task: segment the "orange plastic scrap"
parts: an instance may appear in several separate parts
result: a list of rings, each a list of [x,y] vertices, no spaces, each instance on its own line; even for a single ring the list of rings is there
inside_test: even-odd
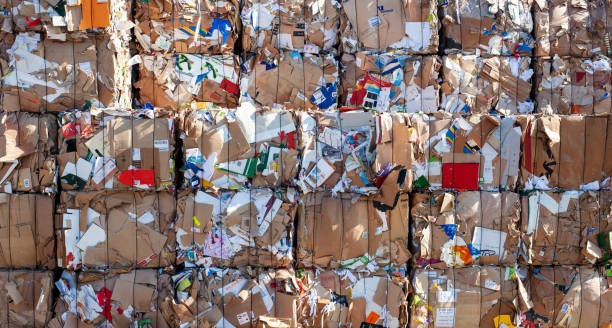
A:
[[[77,0],[77,5],[80,5],[82,14],[80,23],[79,30],[84,30],[92,28],[102,28],[110,26],[109,11],[109,4],[108,0]]]

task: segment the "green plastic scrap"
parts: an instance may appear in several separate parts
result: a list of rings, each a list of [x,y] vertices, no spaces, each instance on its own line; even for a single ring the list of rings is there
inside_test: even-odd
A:
[[[418,188],[425,188],[430,185],[429,184],[428,180],[423,176],[421,176],[414,182],[414,186]]]
[[[415,306],[417,306],[421,301],[421,299],[418,295],[414,295],[413,302],[411,303]]]
[[[64,0],[60,0],[56,5],[52,7],[60,16],[65,17],[66,15],[65,7],[66,3],[66,1]]]
[[[369,263],[370,262],[369,258],[365,255],[362,256],[357,258],[345,260],[346,261],[342,261],[341,266],[343,268],[349,267],[359,262],[361,262],[362,265],[365,265]]]
[[[138,328],[144,328],[149,326],[150,324],[151,326],[151,319],[149,318],[145,318],[147,319],[138,320],[137,324],[138,326]]]
[[[73,174],[68,174],[66,175],[61,177],[61,181],[64,183],[69,185],[78,187],[80,189],[84,188],[85,184],[86,186],[86,181]]]

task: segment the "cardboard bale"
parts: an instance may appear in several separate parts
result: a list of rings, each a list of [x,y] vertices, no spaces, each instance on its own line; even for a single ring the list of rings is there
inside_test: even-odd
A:
[[[519,293],[521,304],[525,304],[521,310],[519,324],[523,326],[548,327],[608,327],[612,321],[610,306],[612,298],[612,289],[610,289],[610,277],[603,274],[596,268],[578,266],[574,267],[559,266],[547,267],[537,267],[521,268],[520,275],[523,287],[523,292]],[[521,295],[525,294],[525,302]]]
[[[533,21],[531,12],[534,0],[502,1],[468,0],[459,2],[455,1],[445,1],[442,7],[442,17],[441,44],[446,54],[461,52],[465,54],[480,54],[484,56],[496,56],[500,55],[509,56],[517,55],[530,56],[535,45],[535,41],[532,35]]]
[[[185,169],[184,174],[184,185],[188,188],[202,188],[211,187],[227,189],[242,189],[252,187],[278,187],[282,185],[294,185],[294,179],[298,171],[300,153],[296,141],[296,125],[294,117],[291,112],[283,110],[258,111],[249,103],[244,103],[237,109],[218,108],[205,103],[199,103],[191,108],[181,111],[179,115],[179,124],[183,140]]]
[[[59,177],[63,190],[102,190],[106,189],[121,190],[174,190],[174,119],[159,113],[157,118],[154,110],[147,109],[130,112],[93,108],[88,111],[73,111],[61,113],[59,117],[61,127],[59,135],[61,143],[58,158]]]
[[[172,225],[176,216],[176,206],[174,195],[168,192],[125,192],[99,191],[97,192],[63,192],[60,197],[60,202],[55,219],[58,263],[59,267],[74,270],[82,268],[100,269],[109,268],[155,268],[173,265],[175,257],[175,236]]]
[[[375,50],[384,51],[394,49],[400,49],[420,54],[436,54],[438,51],[439,37],[438,33],[439,27],[438,13],[437,9],[438,3],[434,0],[412,0],[408,1],[396,0],[347,0],[341,2],[341,50],[346,53],[351,53],[364,50]]]
[[[13,270],[9,271],[0,271],[0,324],[4,327],[48,327],[47,324],[51,318],[53,312],[52,308],[54,303],[53,290],[53,272],[49,271],[36,271]]]
[[[610,257],[610,242],[608,234],[612,227],[610,213],[610,191],[566,191],[562,192],[542,191],[534,191],[521,197],[522,207],[527,210],[522,211],[521,244],[521,260],[525,263],[535,265],[588,265],[606,262]]]
[[[518,56],[514,57],[505,57],[497,56],[486,58],[474,55],[452,54],[442,58],[441,109],[448,112],[468,113],[494,113],[509,115],[521,113],[526,114],[533,112],[535,104],[530,98],[533,70],[530,66],[531,58]]]
[[[499,265],[512,265],[516,263],[518,258],[520,233],[519,227],[521,208],[519,195],[511,192],[500,192],[472,191],[455,193],[438,191],[425,193],[416,193],[412,195],[412,202],[411,211],[413,219],[412,232],[414,241],[412,247],[415,253],[414,264],[421,267],[429,266],[438,269],[449,267],[455,267],[490,264]]]
[[[612,55],[609,40],[610,24],[608,16],[612,13],[612,8],[607,1],[597,0],[593,1],[579,0],[569,0],[549,1],[535,0],[534,5],[534,36],[536,40],[535,56],[552,56],[556,54],[560,56],[568,56],[588,58],[595,55],[601,54]]]
[[[408,304],[407,300],[409,284],[404,272],[389,272],[381,270],[370,274],[362,272],[349,270],[330,271],[305,269],[298,271],[298,284],[303,291],[304,301],[300,303],[298,322],[302,327],[315,327],[319,328],[328,327],[406,327],[408,320]]]
[[[380,209],[379,203],[372,199],[354,194],[340,194],[335,198],[329,193],[318,192],[304,195],[299,208],[297,230],[297,266],[302,267],[312,267],[328,269],[345,269],[368,272],[375,272],[380,267],[402,268],[406,265],[411,256],[408,250],[409,216],[409,201],[407,193],[400,195],[397,206],[391,210]]]
[[[397,193],[411,190],[412,145],[414,141],[414,134],[407,116],[403,114],[385,114],[378,116],[368,111],[352,110],[338,114],[326,113],[309,114],[303,113],[299,116],[300,126],[298,132],[301,148],[301,167],[295,184],[305,193],[321,190],[330,190],[335,194],[343,191],[364,194],[373,194],[381,190],[382,202],[393,208]]]
[[[87,33],[104,33],[104,28],[110,26],[109,3],[90,0],[71,1],[45,0],[18,1],[4,0],[0,4],[0,9],[7,13],[6,18],[7,22],[2,25],[4,30],[16,32],[32,31],[44,33],[47,38],[62,41],[70,39],[87,37]]]
[[[31,32],[24,32],[16,35],[15,40],[8,52],[10,60],[6,69],[7,74],[2,78],[3,100],[2,107],[4,111],[57,112],[79,108],[97,101],[98,95],[97,72],[98,74],[96,39],[90,39],[62,42],[49,39],[42,40],[42,35]]]
[[[414,186],[418,188],[468,190],[514,190],[519,176],[520,151],[522,130],[517,116],[510,116],[504,117],[484,115],[473,115],[465,117],[439,112],[431,115],[422,114],[412,115],[412,125],[416,131],[418,141],[415,144]]]
[[[36,194],[12,194],[0,193],[0,246],[1,250],[0,259],[0,268],[12,268],[16,269],[35,268],[54,269],[56,265],[55,254],[55,243],[52,218],[54,210],[54,200],[51,196]]]
[[[59,294],[59,299],[55,307],[54,316],[48,325],[55,328],[90,327],[108,326],[125,328],[132,327],[152,327],[169,328],[159,311],[158,298],[158,271],[153,269],[140,269],[131,271],[83,272],[77,273],[64,270],[55,284]]]
[[[161,314],[170,327],[257,327],[259,321],[272,322],[288,322],[289,327],[296,327],[299,300],[297,280],[292,269],[263,269],[257,270],[250,267],[245,267],[234,269],[211,268],[189,269],[168,272],[159,276],[159,301]]]
[[[140,53],[172,53],[211,54],[232,54],[239,30],[239,1],[235,0],[222,2],[198,1],[185,2],[174,0],[164,0],[157,2],[153,1],[145,2],[140,1],[135,3],[135,11],[134,18],[135,25],[134,38],[137,43]]]
[[[181,105],[190,103],[192,101],[205,101],[230,107],[236,107],[238,102],[239,86],[239,69],[237,57],[232,55],[216,55],[212,56],[184,53],[156,55],[140,55],[141,61],[138,65],[138,77],[133,85],[137,94],[136,101],[143,106],[148,103],[154,106],[165,109],[178,110]]]
[[[249,189],[251,190],[213,193],[200,191],[194,192],[184,192],[179,194],[177,207],[178,215],[174,226],[177,242],[177,264],[185,263],[186,265],[228,267],[248,266],[259,267],[291,267],[293,259],[294,220],[297,206],[289,199],[286,191],[266,189]]]
[[[405,53],[392,52],[381,54],[369,54],[362,51],[355,54],[343,54],[342,61],[340,103],[346,106],[371,109],[381,112],[393,111],[416,112],[434,112],[438,110],[439,102],[439,94],[438,71],[440,67],[440,62],[437,56],[415,56]]]
[[[256,54],[250,56],[243,64],[244,70],[241,79],[241,102],[250,102],[260,107],[274,108],[280,105],[289,110],[302,110],[335,111],[337,106],[338,98],[337,90],[339,86],[338,64],[332,55],[314,55],[309,53],[289,52],[279,52],[272,48],[263,48]]]
[[[56,171],[56,160],[54,155],[57,151],[57,125],[55,116],[48,114],[33,114],[25,112],[0,112],[0,187],[3,192],[26,192],[53,193],[57,190]]]
[[[610,95],[612,91],[612,68],[608,59],[604,57],[589,59],[562,57],[556,55],[552,58],[538,58],[536,62],[536,83],[537,89],[536,98],[539,112],[546,114],[593,114],[608,113],[612,111],[612,99]]]
[[[523,128],[521,160],[521,183],[524,190],[536,189],[541,190],[559,189],[568,190],[597,190],[608,187],[610,170],[608,169],[607,158],[609,142],[606,138],[607,127],[610,123],[608,116],[555,116],[525,117],[520,124]]]
[[[338,10],[339,4],[332,0],[314,0],[298,1],[294,0],[274,1],[246,0],[243,6],[241,14],[243,27],[242,44],[243,50],[253,52],[263,48],[283,49],[293,51],[303,51],[309,53],[317,53],[329,51],[333,51],[337,44],[340,21]]]
[[[519,296],[519,280],[515,267],[502,267],[485,266],[477,267],[436,270],[432,269],[417,269],[411,282],[412,294],[410,328],[447,327],[454,327],[458,328],[467,327],[515,327],[516,321],[521,309],[517,308]]]

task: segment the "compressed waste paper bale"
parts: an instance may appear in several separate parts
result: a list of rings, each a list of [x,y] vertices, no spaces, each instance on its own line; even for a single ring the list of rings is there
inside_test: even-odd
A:
[[[36,194],[14,194],[0,193],[0,229],[2,234],[0,264],[0,268],[35,268],[54,269],[56,265],[55,244],[52,217],[54,209],[54,200],[51,196]]]
[[[391,210],[380,209],[380,203],[370,198],[353,194],[340,194],[335,198],[329,193],[318,192],[304,195],[299,208],[297,228],[297,261],[299,267],[313,267],[327,269],[347,269],[356,271],[375,272],[379,267],[404,268],[411,256],[408,250],[409,210],[409,201],[407,193],[400,195],[397,206]]]
[[[434,112],[438,110],[439,104],[439,91],[438,72],[441,65],[437,56],[415,56],[407,53],[393,52],[378,54],[363,52],[352,54],[343,54],[341,64],[340,104],[350,107],[355,107],[375,110],[379,112],[398,111],[411,113],[416,112]]]
[[[612,100],[610,96],[612,92],[612,69],[609,59],[602,57],[587,59],[554,56],[552,59],[544,57],[537,58],[535,80],[536,86],[536,98],[539,112],[547,114],[598,114],[611,112]]]
[[[174,119],[149,109],[139,110],[129,112],[110,109],[93,108],[88,111],[73,111],[60,113],[59,118],[61,127],[59,132],[60,142],[58,165],[59,177],[63,190],[101,190],[105,189],[124,190],[174,190],[174,176],[175,156]]]
[[[610,260],[610,242],[608,234],[612,228],[610,220],[610,191],[579,191],[575,190],[559,192],[545,191],[533,191],[521,197],[522,207],[527,210],[522,211],[521,238],[521,261],[527,264],[538,265],[581,265],[600,264]]]
[[[428,266],[438,269],[484,264],[505,265],[513,265],[518,261],[520,231],[521,209],[520,199],[518,194],[510,192],[469,191],[456,193],[437,191],[436,192],[416,193],[412,195],[412,201],[411,211],[413,219],[412,232],[415,265],[422,267]]]
[[[407,298],[409,290],[409,281],[404,271],[388,271],[380,270],[371,273],[348,270],[322,270],[301,269],[297,270],[297,282],[305,299],[300,303],[298,323],[305,327],[351,326],[356,327],[362,326],[371,327],[383,326],[387,327],[405,327],[408,322],[408,305]]]
[[[175,236],[172,225],[176,217],[176,202],[172,193],[166,192],[129,192],[100,191],[96,192],[63,192],[60,196],[60,201],[55,219],[58,265],[60,267],[72,270],[82,269],[129,268],[155,268],[173,265],[175,257]]]
[[[279,50],[303,51],[309,53],[318,53],[330,51],[334,51],[339,39],[338,35],[340,26],[339,3],[333,0],[308,0],[304,1],[288,0],[279,1],[267,0],[246,0],[244,4],[240,15],[242,20],[243,29],[242,40],[242,48],[246,51],[254,52],[261,48],[271,48]]]
[[[383,191],[380,201],[392,207],[398,192],[411,190],[412,173],[410,168],[413,164],[413,145],[416,141],[414,131],[406,114],[384,114],[379,116],[372,113],[358,110],[353,110],[337,114],[327,113],[310,114],[302,113],[300,117],[300,127],[297,140],[301,140],[302,150],[301,165],[296,184],[303,192],[322,190],[330,190],[335,193],[347,191],[363,194],[375,194],[379,189]]]
[[[279,52],[273,48],[269,47],[261,49],[256,53],[250,55],[242,65],[244,69],[242,73],[240,86],[241,90],[241,102],[250,102],[258,107],[275,108],[281,106],[286,109],[298,111],[312,110],[323,111],[335,111],[337,107],[339,81],[338,64],[332,55],[317,55],[308,53],[290,52]]]
[[[104,28],[110,26],[109,3],[86,0],[76,2],[36,0],[3,0],[0,4],[0,8],[3,12],[2,29],[9,32],[22,32],[27,31],[44,32],[47,38],[64,41],[68,38],[75,38],[84,37],[88,34],[100,34],[105,32]]]
[[[24,112],[0,112],[0,162],[0,186],[3,192],[23,192],[54,193],[57,189],[56,169],[57,137],[57,128],[56,117],[51,114],[36,114]]]
[[[504,117],[485,115],[473,115],[464,117],[439,112],[431,115],[421,114],[412,115],[412,125],[416,131],[417,141],[414,145],[416,162],[414,168],[414,188],[469,190],[514,190],[519,177],[519,164],[521,160],[521,141],[522,129],[520,122],[524,119],[520,116],[508,116]]]
[[[446,54],[455,53],[475,54],[485,56],[511,56],[515,55],[530,56],[536,43],[532,33],[534,26],[534,20],[531,13],[534,0],[502,1],[468,0],[466,1],[443,1],[442,6],[442,11],[441,47]]]
[[[188,188],[203,188],[212,187],[226,189],[242,189],[252,187],[267,187],[292,186],[300,164],[299,157],[300,152],[296,136],[296,118],[290,111],[278,110],[258,111],[248,103],[244,103],[237,109],[224,108],[205,103],[200,103],[179,112],[179,123],[184,152],[184,185]]]
[[[418,269],[411,281],[411,287],[413,292],[410,315],[410,327],[420,328],[431,327],[499,327],[512,327],[517,321],[521,310],[517,306],[519,299],[520,282],[515,267],[500,267],[484,266],[480,267],[445,269]]]
[[[384,51],[395,49],[400,49],[420,54],[434,54],[438,53],[439,36],[438,3],[434,0],[413,0],[409,1],[393,0],[347,0],[340,3],[341,23],[340,27],[341,39],[341,50],[346,53],[352,53],[357,51],[368,50]]]
[[[518,323],[522,325],[534,325],[546,327],[606,327],[612,320],[610,309],[612,294],[610,287],[611,279],[604,269],[579,266],[572,267],[562,266],[534,266],[536,267],[522,268],[519,272],[520,278],[524,287],[523,291],[519,288],[519,293],[522,310]]]
[[[474,55],[453,54],[442,57],[442,65],[441,102],[440,106],[443,111],[466,114],[487,113],[493,113],[502,115],[527,114],[533,112],[535,105],[530,96],[532,85],[532,78],[534,71],[530,68],[531,58],[522,56],[508,57],[496,56],[487,58]]]
[[[177,243],[177,264],[185,263],[186,265],[226,267],[250,266],[257,267],[291,267],[293,260],[294,220],[297,208],[295,198],[291,199],[286,190],[256,189],[240,191],[221,191],[217,193],[200,191],[180,193],[177,202],[177,219],[174,226]]]
[[[7,327],[46,327],[53,314],[54,299],[53,294],[53,271],[38,271],[12,270],[10,271],[0,271],[0,325]]]
[[[588,58],[595,55],[602,54],[611,55],[609,39],[610,28],[609,17],[612,8],[607,1],[597,0],[593,1],[579,0],[561,0],[559,1],[534,1],[533,7],[534,19],[534,36],[536,40],[535,56],[552,56],[556,54],[560,56],[568,56]]]
[[[205,101],[230,107],[237,107],[239,91],[239,70],[238,57],[231,55],[206,55],[185,53],[140,55],[140,62],[138,66],[138,76],[133,84],[137,103],[143,106],[149,103],[155,107],[172,110],[177,110],[183,105],[195,101]]]
[[[208,268],[167,271],[159,275],[159,303],[160,315],[169,327],[190,326],[206,327],[215,326],[248,327],[296,327],[301,304],[296,276],[292,269],[257,269],[249,267],[231,268],[224,269],[212,267]],[[273,326],[264,326],[268,324]]]
[[[93,38],[89,38],[64,42],[46,39],[40,34],[32,32],[22,32],[17,34],[11,48],[7,50],[9,61],[6,73],[2,79],[2,110],[7,111],[52,112],[58,112],[80,108],[98,102],[98,80],[109,82],[110,70],[105,67],[99,71],[105,75],[98,76],[98,60],[110,60],[107,50],[97,50],[97,41]],[[104,97],[109,98],[105,93]]]
[[[607,135],[608,127],[611,123],[608,116],[569,116],[547,115],[536,117],[526,117],[521,124],[523,130],[521,160],[521,185],[524,190],[548,190],[552,189],[573,190],[599,190],[609,186],[609,178],[611,171],[608,157],[611,153],[608,149],[612,143]]]
[[[55,283],[59,298],[54,310],[54,316],[49,323],[49,327],[60,328],[77,327],[93,327],[109,325],[115,327],[170,327],[159,312],[160,307],[158,282],[160,274],[154,269],[140,269],[128,271],[80,272],[63,271]]]
[[[232,53],[239,33],[239,1],[235,0],[220,2],[202,1],[204,0],[186,2],[174,0],[166,0],[158,2],[151,1],[147,2],[139,1],[135,3],[135,12],[133,17],[135,25],[134,38],[138,45],[139,53],[150,53],[154,52],[167,53],[182,53],[215,55]]]

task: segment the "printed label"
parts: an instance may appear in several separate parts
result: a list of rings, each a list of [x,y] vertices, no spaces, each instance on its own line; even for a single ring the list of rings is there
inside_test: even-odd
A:
[[[238,313],[237,318],[238,320],[240,325],[243,325],[249,322],[250,321],[247,312],[243,312],[239,314]]]
[[[456,308],[438,308],[436,312],[435,325],[435,327],[454,327],[455,309]]]
[[[455,294],[453,290],[448,290],[450,291],[438,291],[438,296],[437,294],[438,300],[438,302],[443,303],[449,303],[454,302],[456,301]]]
[[[497,285],[496,281],[492,280],[486,280],[485,283],[485,287],[489,289],[497,289]]]
[[[169,141],[167,140],[155,140],[154,143],[154,147],[158,149],[160,150],[158,151],[168,151],[169,149]]]
[[[375,16],[369,19],[368,18],[368,23],[371,28],[376,27],[380,25],[381,24],[381,20],[380,20],[379,16]]]

